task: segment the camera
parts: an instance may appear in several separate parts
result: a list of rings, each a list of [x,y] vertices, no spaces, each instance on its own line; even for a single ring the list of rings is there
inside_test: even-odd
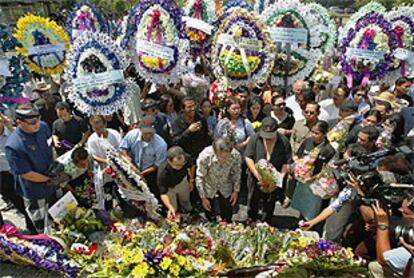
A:
[[[395,238],[398,239],[401,237],[408,243],[410,244],[414,244],[414,228],[410,226],[398,225],[400,226],[396,226],[394,230]]]

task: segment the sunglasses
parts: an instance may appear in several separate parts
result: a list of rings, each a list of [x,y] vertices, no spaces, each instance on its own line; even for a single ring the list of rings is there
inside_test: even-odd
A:
[[[286,105],[286,104],[284,101],[283,103],[275,104],[275,106],[280,107],[285,107]]]
[[[361,97],[366,98],[366,95],[364,94],[356,94],[357,97]]]
[[[303,113],[306,115],[313,115],[316,113],[313,111],[304,111]]]
[[[37,117],[35,118],[26,119],[22,120],[22,121],[29,125],[33,125],[37,124],[40,120],[40,117]]]

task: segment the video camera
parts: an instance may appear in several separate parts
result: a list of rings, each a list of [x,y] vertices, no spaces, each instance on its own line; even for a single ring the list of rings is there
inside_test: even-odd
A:
[[[406,145],[376,152],[346,159],[340,160],[335,163],[336,169],[333,169],[334,176],[340,188],[346,187],[349,173],[351,173],[360,181],[361,189],[365,194],[365,195],[361,200],[363,204],[370,205],[377,200],[381,202],[389,208],[398,208],[407,194],[407,192],[414,192],[414,179],[413,175],[399,175],[395,173],[385,172],[378,172],[376,169],[378,160],[391,155],[400,154],[407,156],[413,153],[412,149]]]

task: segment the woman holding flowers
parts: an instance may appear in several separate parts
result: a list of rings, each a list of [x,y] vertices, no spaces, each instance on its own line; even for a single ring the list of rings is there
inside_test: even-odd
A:
[[[294,166],[295,170],[295,177],[298,181],[292,200],[292,207],[300,211],[303,217],[307,220],[314,218],[320,211],[322,206],[322,199],[314,195],[311,190],[309,185],[318,178],[317,176],[325,165],[335,156],[335,150],[329,142],[326,136],[329,127],[327,122],[323,121],[319,121],[311,128],[311,137],[306,139],[301,145],[297,153],[297,159]],[[302,166],[298,169],[300,164]]]

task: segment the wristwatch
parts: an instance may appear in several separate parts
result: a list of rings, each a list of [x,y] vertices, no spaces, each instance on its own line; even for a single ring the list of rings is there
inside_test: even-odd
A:
[[[384,224],[377,224],[377,229],[385,231],[385,230],[389,230],[389,226],[388,226]]]

